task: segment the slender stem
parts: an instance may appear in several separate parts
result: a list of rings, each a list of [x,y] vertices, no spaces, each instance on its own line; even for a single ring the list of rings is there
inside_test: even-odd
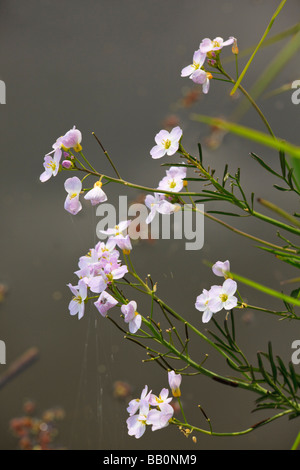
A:
[[[182,405],[180,398],[181,397],[177,397],[178,403],[180,407],[183,418],[185,423],[187,424],[187,419],[186,419],[184,411]]]
[[[157,189],[131,183],[127,181],[114,178],[106,175],[102,175],[98,172],[80,168],[77,167],[73,169],[79,171],[83,171],[96,176],[107,180],[116,183],[125,185],[125,186],[153,193],[157,192]],[[259,238],[246,233],[235,228],[215,217],[210,214],[203,212],[198,209],[197,210],[202,213],[209,218],[238,234],[273,248],[282,250],[283,248],[279,246]],[[251,212],[251,214],[258,218],[262,219],[279,227],[292,232],[293,233],[300,234],[298,230],[281,223],[275,220],[265,216],[255,211]],[[187,192],[183,195],[191,197],[201,196],[201,193],[191,192]],[[160,193],[169,195],[174,197],[174,192],[169,191],[165,190],[159,190]],[[292,253],[296,250],[286,249],[284,250]]]
[[[108,153],[103,146],[100,140],[93,131],[92,134],[95,138],[100,146],[103,152],[109,161],[116,174],[121,181],[122,179],[116,167],[110,157]]]
[[[264,199],[258,197],[257,201],[265,207],[266,207],[274,212],[287,220],[295,226],[300,228],[300,223],[299,219],[298,219],[279,207],[272,203]]]
[[[250,65],[254,58],[254,57],[259,49],[263,43],[271,28],[276,18],[285,4],[287,0],[282,0],[280,4],[273,15],[263,35],[251,56],[243,70],[236,83],[231,92],[232,96],[235,92],[237,88],[240,88],[240,84]]]
[[[82,152],[81,150],[80,152],[79,152],[81,156],[85,162],[91,169],[92,171],[96,171],[94,168],[89,162]]]
[[[299,432],[296,438],[296,439],[293,444],[291,450],[297,450],[298,446],[299,448],[300,442],[300,432]]]
[[[239,76],[238,69],[238,54],[235,54],[235,58],[236,70],[236,79],[238,79],[238,74]]]
[[[290,317],[292,316],[294,320],[295,319],[296,319],[300,320],[300,317],[290,315],[292,314],[287,311],[276,311],[268,309],[262,307],[258,307],[244,303],[242,305],[241,303],[241,308],[248,308],[252,310],[261,311],[261,312],[270,313],[275,315],[282,316],[286,317],[286,316]]]
[[[258,113],[268,130],[271,136],[275,138],[275,136],[272,130],[272,129],[263,113],[260,109],[259,107],[253,99],[245,89],[240,85],[238,87],[240,90],[247,98]],[[219,69],[231,82],[235,84],[236,83],[234,79],[221,67]]]
[[[183,428],[187,428],[193,431],[199,432],[208,435],[219,437],[232,437],[239,436],[247,434],[264,425],[268,424],[273,421],[289,414],[295,411],[290,409],[282,412],[255,425],[245,430],[236,432],[229,432],[221,433],[205,430],[189,424],[183,423],[173,418],[170,422],[178,426],[182,426]]]
[[[159,336],[158,341],[185,362],[195,369],[199,371],[203,374],[221,382],[226,384],[251,390],[263,395],[266,393],[266,390],[258,384],[255,384],[246,382],[242,382],[238,380],[233,380],[226,377],[222,377],[215,373],[203,367],[194,361],[188,356],[182,353],[175,348],[175,346],[169,343],[161,336]],[[161,305],[176,318],[187,325],[191,330],[218,351],[223,356],[227,359],[233,360],[228,357],[226,353],[196,328],[182,317],[152,292],[151,290],[138,275],[134,271],[134,277],[139,280],[141,284],[145,289],[145,293],[152,296],[155,301],[160,305]],[[154,329],[155,335],[159,334]],[[148,320],[144,320],[146,324]],[[152,326],[150,322],[148,324]]]
[[[194,210],[202,214],[206,217],[222,225],[233,232],[250,239],[257,242],[276,249],[281,249],[283,248],[279,246],[249,234],[238,229],[217,218],[214,216],[203,211],[201,211],[198,207],[193,209]],[[294,250],[286,249],[286,251],[294,253],[296,253],[296,251]]]

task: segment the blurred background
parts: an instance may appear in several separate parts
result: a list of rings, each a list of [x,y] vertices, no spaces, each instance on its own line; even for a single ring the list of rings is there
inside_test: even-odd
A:
[[[276,178],[265,172],[248,155],[252,150],[278,169],[277,153],[231,135],[225,136],[221,146],[212,149],[209,128],[190,119],[191,113],[230,117],[241,100],[229,97],[230,85],[213,80],[208,96],[192,91],[192,81],[180,77],[180,70],[191,62],[193,53],[205,37],[237,37],[240,51],[258,42],[279,2],[272,0],[163,0],[59,0],[0,0],[0,77],[7,85],[7,104],[0,107],[1,131],[1,251],[0,282],[7,291],[0,306],[0,339],[6,342],[7,365],[0,365],[0,374],[5,374],[12,363],[31,348],[36,348],[39,357],[30,366],[0,389],[0,449],[16,449],[19,443],[9,429],[10,419],[24,415],[24,400],[34,400],[38,416],[58,405],[64,411],[55,445],[73,449],[290,449],[300,423],[283,419],[240,438],[214,438],[198,435],[197,445],[173,427],[153,433],[149,428],[140,441],[128,436],[126,425],[128,400],[139,396],[146,383],[156,393],[168,385],[166,373],[154,364],[141,362],[146,357],[143,350],[124,340],[122,333],[90,306],[82,320],[69,316],[68,305],[71,297],[66,283],[75,283],[78,258],[96,244],[96,211],[88,203],[75,218],[63,210],[65,173],[44,184],[39,182],[43,159],[55,140],[75,125],[82,131],[84,153],[98,170],[113,177],[113,172],[91,133],[97,133],[125,180],[155,187],[166,171],[149,156],[155,134],[167,124],[179,124],[183,130],[185,149],[194,154],[200,141],[203,145],[204,161],[222,175],[227,162],[232,173],[241,167],[241,180],[246,193],[267,199],[292,212],[300,210],[295,196],[274,190]],[[206,219],[204,248],[196,252],[184,250],[184,240],[160,240],[153,243],[137,243],[131,255],[136,268],[145,277],[149,272],[158,285],[158,294],[184,316],[204,331],[201,316],[194,307],[196,297],[217,280],[203,261],[230,260],[232,270],[275,289],[290,292],[281,282],[296,275],[295,270],[255,247],[251,241],[234,234]],[[254,396],[199,376],[185,378],[182,385],[182,399],[188,420],[201,427],[208,426],[196,405],[201,404],[217,432],[243,430],[270,415],[266,412],[252,413]],[[279,321],[271,315],[247,311],[236,315],[237,339],[250,360],[255,361],[257,350],[267,350],[267,342],[272,339],[274,352],[289,361],[292,352],[291,343],[300,336],[295,324]],[[276,135],[299,145],[299,107],[292,104],[290,91],[269,97],[265,94],[299,78],[299,55],[293,57],[258,99]],[[245,78],[244,85],[248,90],[288,39],[259,51]],[[255,235],[277,243],[276,229],[254,220],[245,218],[225,219],[228,223]],[[294,25],[299,19],[299,0],[290,0],[279,15],[269,35],[274,35]],[[200,361],[208,353],[207,366],[227,375],[232,373],[207,345],[193,342],[194,359]],[[281,310],[282,304],[241,285],[240,292],[252,304]],[[108,200],[117,206],[119,194],[126,194],[131,202],[141,197],[141,192],[111,185],[107,187]],[[249,110],[240,123],[265,131],[254,110]],[[118,381],[129,385],[124,397],[118,397]],[[146,314],[149,305],[141,298],[138,311]],[[234,75],[236,65],[230,61],[225,68]],[[232,56],[230,47],[222,53],[223,58]],[[221,206],[207,203],[206,208],[220,210]]]

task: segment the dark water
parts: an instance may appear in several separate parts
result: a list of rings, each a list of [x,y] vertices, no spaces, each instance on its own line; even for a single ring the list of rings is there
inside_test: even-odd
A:
[[[98,315],[92,306],[81,321],[69,316],[67,306],[71,296],[65,284],[75,281],[74,271],[79,257],[97,242],[95,209],[87,204],[78,216],[72,217],[62,208],[65,195],[62,174],[43,185],[39,181],[43,158],[56,138],[75,125],[82,131],[84,150],[98,170],[108,174],[113,173],[91,134],[94,130],[109,151],[125,179],[150,186],[156,185],[165,172],[149,155],[155,133],[162,128],[162,121],[170,114],[177,113],[184,132],[184,145],[193,153],[199,140],[203,142],[208,132],[206,127],[190,121],[190,112],[227,116],[236,106],[223,91],[229,87],[219,81],[212,84],[210,93],[190,109],[178,109],[176,105],[191,82],[180,77],[180,69],[188,63],[203,37],[232,36],[238,37],[240,51],[258,41],[275,9],[275,1],[165,0],[35,1],[1,0],[0,5],[0,77],[7,85],[7,104],[1,107],[1,252],[0,281],[8,285],[9,293],[0,310],[0,337],[7,345],[7,365],[0,365],[4,373],[11,362],[33,345],[39,349],[40,359],[1,390],[0,449],[16,448],[16,441],[8,431],[9,419],[22,414],[23,399],[32,398],[41,411],[58,404],[66,411],[58,442],[72,449],[156,449],[289,448],[298,431],[297,421],[282,420],[238,439],[199,437],[197,446],[173,428],[153,433],[149,430],[140,441],[128,437],[126,426],[126,403],[113,399],[112,390],[115,380],[124,380],[133,387],[133,396],[138,396],[146,383],[157,393],[167,384],[165,371],[151,364],[142,364],[145,353],[123,339],[123,334]],[[203,262],[230,259],[233,270],[274,288],[281,289],[280,281],[296,276],[296,272],[255,248],[249,240],[233,234],[210,221],[205,221],[205,247],[199,252],[187,252],[180,241],[159,241],[153,245],[138,243],[132,254],[137,269],[145,276],[150,273],[159,286],[159,295],[192,321],[201,325],[200,318],[194,308],[195,297],[216,280]],[[254,397],[249,393],[232,390],[200,376],[184,379],[182,390],[186,413],[195,425],[207,426],[196,405],[201,404],[212,421],[214,430],[222,432],[245,429],[264,418],[266,414],[251,415]],[[205,148],[205,159],[221,173],[227,161],[232,172],[241,167],[245,191],[270,200],[299,213],[298,201],[269,188],[278,181],[263,172],[249,157],[249,151],[262,152],[270,164],[276,157],[273,152],[228,135],[222,146],[215,151]],[[292,341],[300,336],[294,326],[262,314],[254,314],[249,324],[241,317],[237,319],[238,339],[252,362],[257,350],[265,350],[269,339],[273,341],[274,349],[286,359],[290,358]],[[291,103],[291,94],[287,92],[260,103],[277,135],[298,144],[299,109]],[[277,44],[258,53],[245,80],[245,86],[249,87],[279,50]],[[297,23],[299,16],[299,1],[290,0],[273,26],[273,35]],[[276,243],[276,230],[250,219],[234,219],[235,226]],[[270,86],[271,90],[298,78],[299,56],[291,61]],[[200,361],[205,353],[209,353],[212,366],[222,373],[230,373],[206,345],[193,343],[195,358]],[[243,286],[240,290],[251,303],[276,308],[279,304]],[[108,186],[110,202],[117,203],[119,194],[126,194],[133,200],[140,195],[135,189],[125,193],[122,186]],[[242,122],[263,130],[257,115],[251,109]]]

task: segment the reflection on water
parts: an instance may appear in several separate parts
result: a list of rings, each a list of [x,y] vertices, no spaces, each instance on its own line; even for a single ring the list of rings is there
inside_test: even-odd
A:
[[[60,424],[60,442],[68,448],[143,449],[289,448],[298,430],[296,422],[277,422],[242,438],[213,439],[200,435],[196,445],[173,428],[152,433],[149,429],[140,441],[127,436],[126,422],[127,395],[123,396],[116,384],[123,384],[130,396],[137,397],[146,383],[157,393],[168,383],[165,371],[150,363],[143,363],[145,352],[123,338],[122,333],[90,306],[81,322],[69,316],[67,306],[71,296],[66,284],[73,281],[78,257],[97,242],[95,231],[98,219],[89,204],[74,218],[63,210],[64,192],[62,175],[43,185],[38,181],[44,155],[57,137],[75,125],[82,131],[84,149],[94,165],[106,174],[112,172],[90,133],[96,131],[125,179],[151,186],[156,185],[166,171],[148,155],[156,132],[165,124],[183,127],[185,145],[191,153],[197,152],[197,141],[205,142],[209,130],[189,120],[190,112],[228,116],[236,105],[223,90],[229,85],[213,82],[209,95],[203,97],[190,90],[188,81],[180,78],[180,71],[204,37],[238,37],[240,50],[258,41],[275,9],[273,0],[263,1],[212,0],[208,2],[171,0],[146,2],[99,1],[21,2],[12,0],[1,4],[1,77],[7,85],[7,105],[1,107],[2,149],[1,204],[5,222],[1,227],[2,248],[0,282],[8,286],[8,293],[0,308],[1,339],[5,341],[7,349],[7,365],[1,365],[1,372],[32,346],[38,349],[40,359],[1,389],[1,449],[16,448],[16,441],[9,431],[9,421],[19,414],[25,399],[33,400],[41,411],[58,406],[65,410],[65,418]],[[205,244],[199,252],[184,251],[184,241],[166,240],[137,244],[131,254],[137,270],[145,277],[149,272],[158,285],[158,293],[189,320],[201,325],[200,317],[194,307],[195,297],[216,280],[203,262],[229,259],[234,270],[276,289],[281,289],[280,282],[295,275],[294,271],[253,247],[252,243],[209,221],[205,221]],[[210,418],[214,429],[221,432],[245,429],[266,416],[252,414],[254,396],[199,377],[185,377],[182,386],[182,402],[194,425],[207,426],[197,405],[201,405]],[[274,153],[231,136],[225,136],[221,147],[215,150],[204,146],[204,160],[221,174],[227,161],[233,173],[239,166],[246,191],[289,207],[297,207],[294,197],[270,190],[275,180],[259,170],[256,163],[249,159],[249,151],[263,152],[268,163],[274,161]],[[270,338],[277,353],[288,359],[292,341],[297,338],[290,325],[265,315],[246,311],[237,318],[238,340],[251,360],[255,361],[256,350],[265,350]],[[286,93],[260,103],[280,137],[296,143],[297,110]],[[276,54],[278,46],[274,45],[258,54],[243,84],[249,88],[263,67]],[[248,219],[233,220],[236,227],[267,239],[276,240],[275,230]],[[292,26],[299,11],[299,3],[291,0],[274,25],[274,34]],[[190,349],[199,362],[208,353],[207,365],[227,374],[228,370],[205,345],[194,341]],[[296,60],[292,60],[271,85],[272,89],[297,78]],[[278,304],[243,286],[243,295],[255,304],[277,308]],[[123,188],[108,185],[106,190],[110,202],[116,203]],[[262,127],[252,109],[242,121],[256,128]],[[137,190],[128,190],[127,195],[132,201],[141,196]],[[137,301],[147,309],[146,301],[137,297]],[[218,209],[213,202],[209,209]]]

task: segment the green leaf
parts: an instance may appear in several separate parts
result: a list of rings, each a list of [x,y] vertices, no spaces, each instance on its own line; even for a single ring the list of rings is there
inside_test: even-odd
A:
[[[186,177],[188,178],[183,178],[184,181],[208,181],[207,178],[202,178],[190,177]]]
[[[286,174],[286,162],[285,153],[281,150],[280,149],[279,156],[281,169],[283,178],[285,178]]]
[[[300,185],[300,161],[298,159],[292,158],[291,157],[291,161],[294,172],[294,175],[296,179],[298,184]]]
[[[266,383],[272,387],[273,389],[274,384],[271,379],[269,375],[266,371],[263,364],[260,353],[257,353],[257,356],[259,368],[260,372],[264,379]]]
[[[254,51],[243,70],[238,79],[230,94],[231,96],[234,94],[241,82],[248,69],[256,54],[260,48],[269,32],[272,27],[275,20],[278,15],[285,4],[287,0],[282,0],[280,4],[273,15],[262,37]]]
[[[241,215],[239,214],[229,212],[221,211],[208,210],[205,212],[210,213],[219,214],[223,215],[232,216],[241,217]]]
[[[277,368],[274,361],[272,350],[272,345],[270,341],[268,344],[268,355],[272,371],[274,382],[276,382],[277,376]]]
[[[280,178],[281,178],[281,175],[280,175],[270,167],[259,157],[254,153],[252,152],[249,154],[264,168],[269,172]]]
[[[203,157],[202,152],[202,147],[200,143],[196,144],[198,145],[199,159],[199,161],[202,167],[202,161]]]
[[[217,118],[213,118],[208,116],[193,114],[191,117],[193,120],[205,123],[211,126],[214,126],[227,131],[235,134],[239,136],[256,142],[265,146],[273,148],[279,151],[283,151],[287,153],[296,158],[300,158],[300,147],[294,145],[290,143],[277,138],[275,138],[269,135],[251,128]]]
[[[293,383],[294,389],[294,391],[296,394],[299,387],[300,383],[300,378],[298,374],[296,374],[294,367],[294,366],[290,360],[289,365],[290,376],[291,378]]]
[[[300,288],[293,290],[290,295],[293,297],[298,299],[299,297],[300,299]]]
[[[298,23],[293,26],[265,40],[261,46],[261,48],[264,48],[274,44],[286,38],[287,37],[295,35],[300,29],[300,23]],[[255,50],[256,46],[256,44],[240,51],[238,55],[239,59],[243,58],[249,55]],[[233,62],[235,59],[232,54],[231,55],[223,59],[222,62],[224,64]]]
[[[265,286],[257,282],[251,280],[242,276],[238,275],[234,273],[230,272],[234,279],[247,285],[259,291],[263,292],[268,295],[278,298],[293,305],[300,306],[300,300],[294,298],[290,296],[277,291],[271,288]]]
[[[282,360],[279,356],[276,356],[277,360],[279,364],[279,368],[283,376],[284,380],[288,387],[292,396],[295,397],[294,395],[294,391],[290,382],[289,373],[286,368]]]
[[[162,163],[161,166],[166,166],[170,167],[174,166],[179,167],[189,167],[194,168],[194,166],[188,163]]]
[[[288,191],[292,190],[290,188],[286,188],[279,186],[275,184],[272,186],[278,190],[283,191]]]

